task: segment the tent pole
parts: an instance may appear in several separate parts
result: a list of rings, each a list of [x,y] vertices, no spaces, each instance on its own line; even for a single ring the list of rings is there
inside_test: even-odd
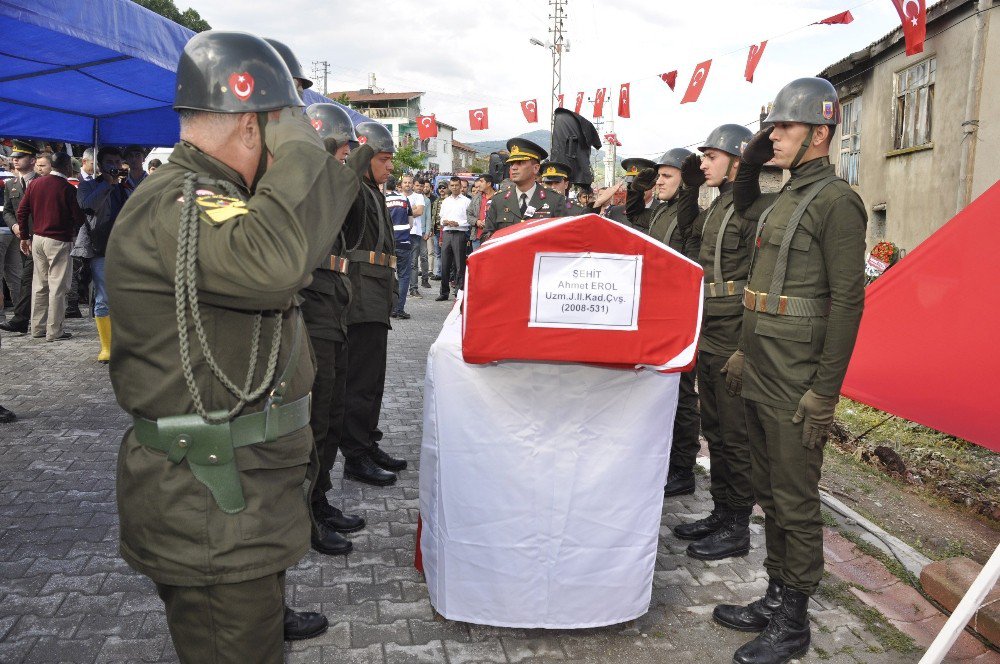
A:
[[[970,620],[981,606],[984,600],[1000,577],[1000,544],[994,552],[983,568],[981,572],[957,606],[931,645],[920,660],[919,664],[939,664],[948,653]]]

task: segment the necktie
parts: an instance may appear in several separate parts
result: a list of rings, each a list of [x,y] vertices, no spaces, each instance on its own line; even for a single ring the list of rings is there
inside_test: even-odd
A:
[[[521,193],[520,196],[521,201],[520,208],[520,213],[522,216],[525,214],[527,207],[527,200],[526,193]]]

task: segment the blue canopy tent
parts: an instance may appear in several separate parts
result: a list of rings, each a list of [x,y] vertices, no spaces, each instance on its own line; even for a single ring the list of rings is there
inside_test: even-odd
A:
[[[176,68],[182,49],[194,33],[128,0],[30,0],[0,0],[0,32],[5,38],[0,50],[0,136],[61,141],[83,144],[170,146],[177,142],[179,135],[178,117],[172,109]],[[308,90],[307,103],[330,100]],[[348,108],[355,123],[369,119]]]

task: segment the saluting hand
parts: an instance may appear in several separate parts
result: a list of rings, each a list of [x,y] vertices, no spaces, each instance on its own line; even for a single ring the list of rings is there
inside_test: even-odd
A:
[[[653,187],[656,181],[657,175],[656,171],[651,168],[647,168],[641,170],[635,178],[632,184],[632,188],[638,192],[644,193]]]
[[[682,162],[681,171],[681,176],[683,184],[687,187],[696,188],[704,184],[706,180],[705,174],[701,171],[701,158],[696,154],[691,154]]]
[[[749,165],[761,166],[773,159],[774,155],[773,143],[770,139],[773,129],[773,125],[756,133],[747,144],[743,151],[741,158],[741,163],[745,163]]]

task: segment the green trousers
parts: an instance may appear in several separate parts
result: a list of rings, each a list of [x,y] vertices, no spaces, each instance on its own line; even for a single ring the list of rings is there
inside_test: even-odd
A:
[[[690,474],[694,469],[698,453],[700,449],[699,428],[698,395],[695,388],[695,370],[680,373],[678,401],[673,430],[672,442],[669,465],[671,471]]]
[[[803,424],[792,424],[793,411],[745,400],[745,408],[751,451],[753,485],[756,498],[765,514],[766,557],[764,564],[771,579],[781,579],[785,586],[809,595],[814,594],[821,580],[824,566],[823,547],[823,526],[820,507],[819,484],[823,459],[823,445],[808,448],[803,445]]]
[[[283,662],[284,572],[240,583],[194,587],[157,584],[157,591],[165,606],[168,625],[173,643],[182,664],[279,664]]]
[[[751,463],[746,421],[742,397],[730,397],[725,390],[725,376],[720,372],[729,358],[702,351],[699,355],[697,364],[699,397],[702,433],[708,442],[711,465],[711,479],[710,492],[715,503],[724,503],[733,509],[750,510],[755,502],[751,477]]]

